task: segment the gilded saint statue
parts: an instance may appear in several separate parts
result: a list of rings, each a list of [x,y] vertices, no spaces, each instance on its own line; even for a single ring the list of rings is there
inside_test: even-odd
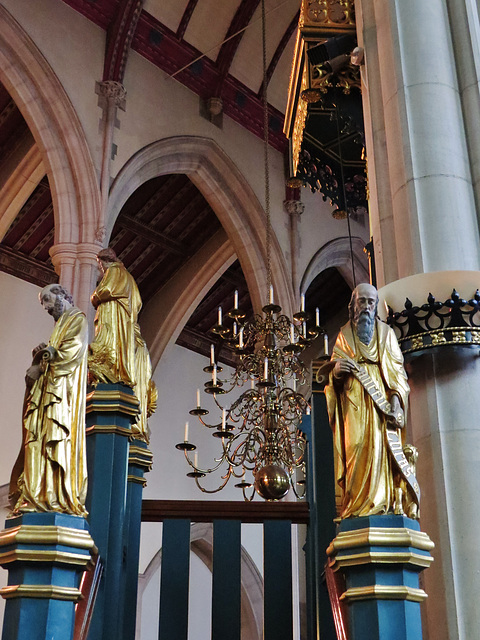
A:
[[[72,296],[59,284],[45,286],[38,296],[43,307],[55,319],[55,326],[48,344],[41,344],[33,350],[33,361],[26,373],[26,389],[23,419],[23,437],[22,448],[13,470],[10,483],[10,503],[14,514],[30,511],[56,511],[70,514],[86,516],[85,503],[87,487],[87,474],[85,440],[85,402],[86,396],[88,333],[86,316],[73,304]]]
[[[94,382],[122,383],[132,388],[136,385],[135,366],[135,327],[142,304],[139,291],[134,279],[112,249],[108,248],[99,252],[97,259],[100,270],[103,276],[91,297],[91,301],[96,310],[94,323],[95,327],[94,341],[90,344],[89,367],[90,375]]]
[[[393,330],[377,318],[378,293],[371,284],[359,284],[353,292],[349,308],[350,320],[340,331],[331,357],[329,383],[325,390],[330,421],[334,435],[335,469],[336,479],[341,491],[340,519],[389,513],[404,514],[418,518],[419,490],[411,453],[414,448],[405,445],[405,422],[409,389],[401,351]]]
[[[100,270],[103,276],[91,297],[92,304],[96,309],[95,322],[95,337],[90,346],[90,352],[88,360],[90,380],[94,385],[100,382],[109,383],[122,383],[132,388],[140,404],[138,419],[131,429],[136,437],[148,443],[149,437],[147,419],[155,411],[157,399],[157,390],[152,378],[152,368],[147,346],[141,335],[138,318],[142,303],[137,285],[133,277],[117,257],[113,249],[108,248],[99,252],[97,258]]]

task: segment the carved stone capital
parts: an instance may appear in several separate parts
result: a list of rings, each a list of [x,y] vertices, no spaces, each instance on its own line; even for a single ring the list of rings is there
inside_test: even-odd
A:
[[[113,101],[115,105],[125,111],[126,95],[127,93],[124,86],[120,82],[111,80],[99,82],[96,83],[96,92],[99,96],[104,98],[108,101]]]
[[[284,204],[284,208],[286,212],[290,215],[300,215],[304,212],[305,206],[300,200],[285,200],[283,204]]]

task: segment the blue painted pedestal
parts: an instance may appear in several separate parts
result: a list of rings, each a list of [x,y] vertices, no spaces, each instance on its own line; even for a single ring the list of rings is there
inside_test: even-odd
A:
[[[100,584],[89,633],[88,640],[135,640],[136,601],[141,519],[142,491],[145,484],[144,473],[151,469],[152,455],[145,442],[133,440],[131,426],[137,419],[139,403],[131,388],[121,384],[98,384],[94,391],[87,396],[87,455],[89,482],[87,501],[90,529],[104,566],[103,578]]]
[[[419,587],[419,573],[433,562],[430,552],[434,545],[427,535],[421,531],[417,521],[398,515],[382,515],[342,520],[336,537],[327,550],[333,570],[340,571],[345,575],[346,589],[341,598],[348,604],[348,616],[349,640],[422,640],[420,604],[428,595]]]
[[[136,627],[136,613],[138,582],[138,574],[140,542],[142,498],[143,489],[146,484],[144,474],[152,469],[153,456],[146,443],[140,440],[134,440],[130,443],[128,461],[127,496],[125,531],[125,575],[122,612],[123,619],[119,639],[126,640],[134,640]]]
[[[84,517],[53,512],[39,513],[32,512],[6,520],[6,527],[0,534],[0,565],[9,571],[8,586],[1,589],[0,593],[6,600],[2,640],[72,640],[74,627],[75,605],[81,597],[79,587],[82,574],[90,560],[90,552],[94,545]]]
[[[90,530],[104,565],[103,577],[100,584],[88,636],[89,640],[108,640],[121,637],[121,601],[123,585],[125,578],[124,552],[125,546],[124,534],[125,528],[129,441],[132,435],[131,425],[136,419],[139,403],[132,389],[122,384],[98,384],[94,391],[87,395],[86,412],[87,434],[87,458],[89,482],[86,507],[89,513]]]

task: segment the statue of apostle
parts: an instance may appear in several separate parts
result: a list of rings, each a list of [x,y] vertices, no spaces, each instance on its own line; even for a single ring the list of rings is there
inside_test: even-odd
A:
[[[388,513],[405,513],[415,518],[418,513],[419,490],[415,475],[404,454],[404,429],[409,389],[403,363],[403,358],[394,331],[376,317],[378,298],[377,290],[370,284],[359,284],[353,292],[349,307],[350,321],[340,330],[331,358],[329,383],[325,390],[330,421],[334,434],[334,444],[336,479],[342,491],[340,518],[365,516]]]
[[[87,474],[85,440],[85,407],[87,372],[88,331],[86,317],[74,304],[71,296],[60,284],[47,285],[40,293],[39,298],[44,309],[55,319],[55,326],[47,345],[41,344],[33,352],[33,361],[26,374],[26,389],[23,420],[23,439],[22,448],[13,470],[10,485],[10,501],[14,514],[29,511],[54,511],[85,516],[85,502],[87,487]]]
[[[141,335],[137,320],[142,304],[140,293],[133,277],[127,270],[110,247],[99,252],[97,258],[103,277],[91,297],[92,304],[96,308],[94,340],[91,344],[88,362],[91,381],[95,384],[99,382],[112,383],[122,383],[132,388],[140,403],[140,410],[138,418],[132,429],[136,438],[149,442],[147,419],[156,409],[157,391],[152,378],[152,368],[147,346]]]
[[[91,297],[91,302],[96,309],[94,341],[90,344],[89,367],[90,375],[93,382],[122,383],[132,388],[136,385],[135,364],[135,326],[142,304],[141,297],[134,279],[112,249],[108,248],[99,252],[97,258],[103,277]]]

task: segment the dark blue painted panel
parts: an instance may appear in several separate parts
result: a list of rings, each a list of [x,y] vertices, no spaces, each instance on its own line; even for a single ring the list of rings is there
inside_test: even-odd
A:
[[[178,520],[166,520],[163,524],[162,553],[159,626],[159,640],[187,640],[188,634],[188,605],[189,583],[190,537],[190,520],[182,519]]]
[[[241,634],[241,521],[222,521],[216,520],[214,524],[213,549],[213,577],[212,600],[212,640],[240,640]]]
[[[264,526],[264,640],[292,640],[293,634],[292,587],[291,526],[291,521],[265,521]]]

